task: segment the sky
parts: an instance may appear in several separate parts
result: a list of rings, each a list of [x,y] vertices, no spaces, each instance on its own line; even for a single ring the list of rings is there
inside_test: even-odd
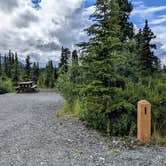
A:
[[[88,39],[87,36],[83,30],[91,24],[89,17],[92,13],[94,9],[95,0],[4,0],[0,0],[0,52],[3,54],[10,49],[13,51],[17,51],[20,59],[24,60],[27,55],[30,55],[32,61],[39,61],[41,65],[45,64],[48,60],[52,60],[58,63],[62,46],[67,47],[74,49],[75,45],[81,41],[84,41]],[[162,60],[162,64],[166,64],[166,0],[131,0],[134,6],[134,9],[131,15],[130,21],[134,23],[136,31],[144,26],[144,21],[148,18],[150,26],[157,37],[154,42],[156,42],[158,47],[156,54]]]

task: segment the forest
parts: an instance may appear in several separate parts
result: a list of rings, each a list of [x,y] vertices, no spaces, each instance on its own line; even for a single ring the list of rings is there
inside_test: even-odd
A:
[[[4,56],[0,56],[0,93],[13,92],[17,82],[27,80],[33,80],[41,88],[51,88],[58,89],[66,101],[62,111],[68,114],[72,114],[78,116],[81,120],[86,121],[89,126],[109,135],[121,136],[128,135],[136,135],[137,102],[142,99],[148,100],[152,105],[152,129],[153,133],[157,133],[162,136],[166,136],[166,67],[161,65],[160,59],[155,54],[155,49],[157,49],[154,39],[156,38],[149,25],[147,20],[145,20],[144,27],[136,31],[134,25],[130,20],[130,15],[133,9],[132,4],[127,0],[98,0],[96,4],[96,10],[91,16],[93,24],[85,30],[89,37],[88,42],[82,42],[77,44],[77,50],[72,51],[68,48],[62,47],[60,63],[55,67],[52,61],[48,62],[45,68],[40,68],[39,62],[31,62],[29,55],[25,60],[25,64],[20,63],[17,54],[10,51]]]

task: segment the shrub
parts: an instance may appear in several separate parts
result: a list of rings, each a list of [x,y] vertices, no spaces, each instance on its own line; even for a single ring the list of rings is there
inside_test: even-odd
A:
[[[72,103],[68,103],[66,102],[63,106],[60,111],[56,113],[57,118],[58,117],[69,116],[73,116],[80,117],[80,113],[81,109],[80,106],[80,102],[77,100]]]
[[[13,89],[12,81],[9,79],[4,78],[0,78],[0,94],[2,94],[11,92],[15,91]]]

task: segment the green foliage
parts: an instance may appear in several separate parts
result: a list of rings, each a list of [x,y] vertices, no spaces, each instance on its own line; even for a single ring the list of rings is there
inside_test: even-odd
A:
[[[67,48],[63,48],[62,46],[61,57],[59,65],[60,70],[61,68],[60,72],[62,73],[66,73],[68,70],[68,62],[70,55],[71,54],[69,49]]]
[[[45,68],[40,68],[39,64],[38,62],[34,62],[32,63],[30,58],[28,55],[25,60],[25,65],[20,62],[16,52],[15,54],[9,50],[9,51],[8,55],[2,56],[0,56],[0,77],[5,77],[12,81],[13,86],[17,86],[17,83],[21,81],[30,81],[30,80],[34,81],[35,84],[38,84],[38,87],[41,88],[47,89],[48,88],[54,88],[55,86],[56,81],[58,77],[58,68],[55,67],[54,68],[52,60],[47,63]]]
[[[9,92],[13,92],[13,88],[12,81],[11,80],[4,77],[2,78],[0,78],[0,94],[9,93]]]
[[[2,58],[0,54],[0,77],[2,74]]]
[[[157,71],[160,67],[160,63],[158,57],[155,56],[153,50],[156,49],[156,44],[152,44],[152,40],[156,38],[156,37],[152,31],[151,30],[148,24],[148,22],[146,19],[145,25],[142,31],[140,28],[138,35],[137,33],[136,37],[137,47],[137,51],[139,56],[140,72],[143,75],[150,75]]]
[[[80,59],[76,56],[76,52],[73,52],[72,57],[72,65],[64,72],[60,72],[60,75],[58,79],[57,86],[69,105],[73,105],[75,101],[79,101],[80,110],[79,117],[83,120],[87,121],[90,126],[101,131],[105,132],[110,135],[136,135],[137,109],[137,102],[140,100],[145,99],[151,102],[152,106],[153,119],[152,124],[155,129],[162,135],[166,135],[166,129],[162,126],[166,126],[166,112],[164,108],[166,108],[166,90],[165,86],[166,82],[166,78],[165,69],[161,70],[158,58],[154,55],[153,50],[156,46],[150,43],[155,37],[153,33],[146,22],[144,29],[140,31],[136,37],[134,37],[133,24],[128,21],[132,6],[127,0],[97,0],[95,12],[91,16],[94,22],[90,27],[86,29],[87,32],[90,38],[88,42],[78,44],[82,50],[82,55]],[[70,107],[68,106],[65,110]]]
[[[56,115],[57,117],[70,116],[80,117],[81,108],[80,107],[80,102],[77,100],[72,103],[65,103],[59,112],[56,113]]]
[[[16,52],[14,61],[13,66],[13,71],[12,80],[14,85],[16,85],[19,80],[19,72],[18,59],[17,54]]]
[[[75,49],[72,53],[72,57],[70,59],[71,51],[67,48],[62,48],[61,57],[58,69],[53,66],[53,62],[49,61],[45,68],[39,70],[39,65],[35,63],[31,66],[30,58],[26,57],[26,63],[25,67],[19,66],[17,57],[10,51],[4,58],[3,65],[0,57],[0,76],[6,80],[0,80],[0,92],[8,92],[12,91],[12,85],[11,78],[14,83],[21,80],[27,80],[31,79],[37,83],[41,88],[52,88],[57,87],[66,100],[66,103],[57,116],[70,115],[78,116],[83,120],[87,121],[90,126],[111,135],[136,135],[137,108],[136,107],[139,100],[145,99],[152,103],[152,130],[162,135],[166,135],[166,85],[166,67],[161,69],[159,59],[155,56],[153,51],[157,46],[151,42],[155,37],[148,24],[147,20],[144,27],[138,34],[134,36],[133,23],[128,21],[130,14],[133,8],[131,3],[127,0],[97,0],[95,11],[91,17],[94,21],[92,25],[85,30],[89,36],[89,42],[77,44],[80,46],[81,57]],[[18,78],[18,72],[20,75]]]
[[[69,77],[67,76],[69,75],[60,75],[58,79],[56,87],[58,88],[61,93],[65,98],[67,101],[67,102],[71,103],[75,101],[74,100],[78,98],[79,90],[78,91],[79,87],[79,86],[74,84],[71,82]]]
[[[34,62],[33,65],[31,75],[32,80],[37,84],[39,79],[40,73],[39,63]]]
[[[25,62],[26,62],[25,67],[25,75],[24,79],[27,81],[31,80],[30,79],[31,67],[30,57],[28,56],[27,55]]]
[[[54,78],[55,74],[55,72],[54,74],[55,70],[53,66],[53,62],[51,61],[50,60],[46,66],[45,72],[44,75],[44,85],[48,88],[53,88],[55,83],[55,76]]]

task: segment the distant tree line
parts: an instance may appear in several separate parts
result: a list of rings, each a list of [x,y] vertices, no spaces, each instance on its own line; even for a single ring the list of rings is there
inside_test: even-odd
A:
[[[60,64],[59,62],[58,67],[54,65],[52,60],[51,60],[47,63],[45,67],[40,68],[39,63],[40,62],[31,62],[31,60],[30,56],[26,56],[25,63],[19,61],[17,53],[13,53],[10,49],[7,55],[6,53],[4,56],[0,55],[0,79],[10,79],[14,87],[15,86],[16,86],[18,82],[23,81],[28,81],[32,80],[42,88],[55,88],[56,86],[56,82],[58,78],[59,73],[66,73],[68,70],[69,65],[70,67],[71,51],[67,48],[63,48],[62,46]],[[73,58],[76,58],[77,54],[77,50],[73,51],[75,57]]]

